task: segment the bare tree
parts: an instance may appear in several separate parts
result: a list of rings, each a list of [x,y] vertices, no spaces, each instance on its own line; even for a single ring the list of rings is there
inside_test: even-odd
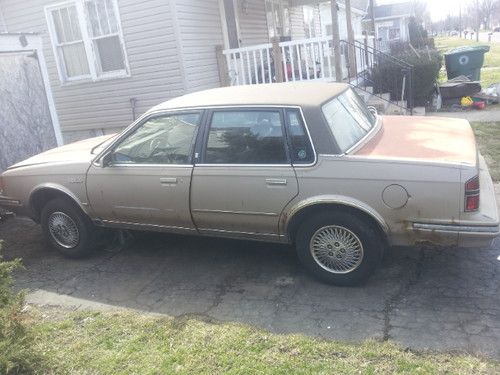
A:
[[[491,18],[492,14],[495,9],[499,4],[499,0],[481,0],[478,11],[480,12],[480,17],[485,29],[490,29],[491,25]]]

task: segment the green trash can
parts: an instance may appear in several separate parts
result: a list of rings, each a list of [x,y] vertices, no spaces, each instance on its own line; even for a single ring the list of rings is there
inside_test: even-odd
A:
[[[445,53],[445,62],[448,79],[451,79],[463,75],[474,81],[480,81],[480,70],[483,65],[484,59],[484,54],[490,50],[490,46],[465,46],[450,50],[449,52]]]

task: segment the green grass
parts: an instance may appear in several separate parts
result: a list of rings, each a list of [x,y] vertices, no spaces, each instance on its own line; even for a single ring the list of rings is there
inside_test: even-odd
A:
[[[500,181],[500,122],[476,122],[471,124],[472,128],[473,128],[478,146],[487,163],[493,180],[496,181]]]
[[[490,45],[490,51],[485,54],[485,59],[483,67],[481,71],[481,83],[483,87],[487,87],[492,84],[500,82],[500,43],[477,42],[469,40],[461,39],[457,37],[440,37],[435,39],[435,45],[443,53],[453,48],[469,45]],[[439,81],[442,82],[446,81],[446,72],[444,66],[439,75]]]
[[[491,374],[500,372],[500,363],[468,355],[424,353],[411,352],[391,343],[371,341],[360,344],[351,344],[323,340],[297,335],[276,335],[242,324],[209,322],[195,317],[171,318],[124,312],[117,313],[105,312],[56,313],[54,318],[49,310],[35,310],[30,313],[28,324],[32,327],[34,339],[32,345],[34,352],[43,354],[44,361],[35,373],[72,374],[283,374],[429,374],[443,373],[464,374]]]

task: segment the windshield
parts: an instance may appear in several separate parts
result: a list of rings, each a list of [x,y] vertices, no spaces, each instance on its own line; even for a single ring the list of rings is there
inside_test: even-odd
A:
[[[347,91],[331,100],[322,106],[322,110],[325,117],[335,139],[342,153],[344,153],[361,140],[373,127],[376,123],[376,117],[369,110],[361,98],[351,89]]]

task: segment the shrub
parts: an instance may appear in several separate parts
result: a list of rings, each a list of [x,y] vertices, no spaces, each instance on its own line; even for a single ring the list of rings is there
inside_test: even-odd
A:
[[[413,66],[413,77],[412,81],[413,103],[414,106],[424,106],[428,103],[433,92],[435,83],[442,65],[442,58],[438,50],[432,49],[422,49],[415,52],[410,48],[409,50],[405,49],[394,57]],[[373,70],[374,92],[379,93],[388,92],[391,96],[391,100],[401,100],[402,87],[403,77],[405,73],[400,65],[385,57],[381,57]],[[409,95],[410,91],[408,79],[406,79],[405,100]]]
[[[12,272],[21,266],[20,260],[4,261],[0,253],[0,374],[11,374],[28,373],[33,372],[36,363],[38,362],[31,348],[31,336],[21,321],[22,308],[24,301],[24,295],[21,293],[14,293],[12,290]],[[1,250],[1,240],[0,242],[0,252]]]

